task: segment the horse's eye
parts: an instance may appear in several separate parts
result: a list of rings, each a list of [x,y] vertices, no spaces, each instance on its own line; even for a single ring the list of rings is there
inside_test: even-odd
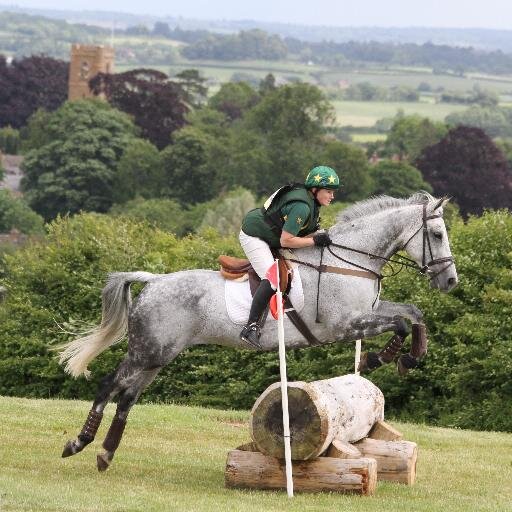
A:
[[[442,240],[443,236],[442,232],[435,232],[433,233],[435,238],[441,240]]]

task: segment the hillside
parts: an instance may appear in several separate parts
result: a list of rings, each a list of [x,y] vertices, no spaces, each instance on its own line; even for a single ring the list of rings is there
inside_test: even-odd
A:
[[[260,512],[265,511],[321,511],[344,510],[372,512],[430,511],[455,512],[506,512],[512,500],[511,478],[512,435],[435,428],[419,425],[394,423],[407,438],[420,444],[416,484],[412,487],[380,482],[375,497],[366,498],[327,494],[302,494],[289,501],[284,492],[256,492],[228,490],[224,488],[224,469],[227,451],[248,440],[248,411],[226,411],[170,405],[136,405],[132,411],[123,441],[112,466],[107,473],[98,473],[94,461],[113,414],[113,405],[109,406],[97,439],[83,453],[68,459],[61,459],[60,454],[65,441],[78,433],[90,407],[89,403],[78,401],[36,400],[0,397],[0,415],[2,422],[0,433],[0,507],[1,511],[128,511],[226,511]]]

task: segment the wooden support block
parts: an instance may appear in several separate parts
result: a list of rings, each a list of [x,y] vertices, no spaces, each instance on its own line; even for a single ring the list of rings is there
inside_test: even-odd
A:
[[[247,442],[237,447],[236,450],[244,451],[255,452],[259,451],[256,444],[253,442]]]
[[[374,426],[373,426],[368,435],[369,438],[387,441],[397,441],[403,439],[403,434],[399,431],[383,420],[380,420],[375,422]]]
[[[370,457],[375,459],[377,463],[377,479],[413,485],[416,477],[416,466],[418,449],[416,443],[408,441],[387,441],[367,438],[355,444],[364,457]]]
[[[330,457],[346,459],[354,459],[361,458],[362,456],[361,452],[353,445],[345,441],[335,439],[331,444],[325,454],[325,456]]]
[[[294,490],[298,492],[314,492],[325,491],[366,495],[371,495],[375,493],[377,478],[377,462],[372,458],[344,459],[325,457],[320,457],[306,461],[292,461]],[[267,456],[257,452],[233,450],[228,453],[225,474],[225,485],[229,488],[266,489],[268,490],[286,489],[285,460]]]

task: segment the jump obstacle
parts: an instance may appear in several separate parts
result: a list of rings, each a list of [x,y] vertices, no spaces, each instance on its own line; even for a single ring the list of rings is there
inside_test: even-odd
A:
[[[317,492],[324,491],[370,495],[375,494],[377,481],[381,480],[413,485],[415,481],[418,449],[416,443],[404,440],[402,434],[384,421],[384,398],[380,389],[368,380],[356,374],[311,382],[290,382],[287,387],[288,393],[293,486],[295,490],[305,492]],[[268,387],[255,402],[250,415],[250,434],[252,441],[228,452],[225,474],[225,483],[227,488],[267,489],[287,489],[284,454],[282,410],[280,383],[275,383]]]

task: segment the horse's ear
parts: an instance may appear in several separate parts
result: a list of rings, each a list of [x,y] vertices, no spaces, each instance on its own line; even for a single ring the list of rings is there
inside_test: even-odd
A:
[[[444,197],[440,199],[439,200],[434,207],[433,210],[434,211],[438,210],[438,209],[443,207],[450,201],[450,197]]]

